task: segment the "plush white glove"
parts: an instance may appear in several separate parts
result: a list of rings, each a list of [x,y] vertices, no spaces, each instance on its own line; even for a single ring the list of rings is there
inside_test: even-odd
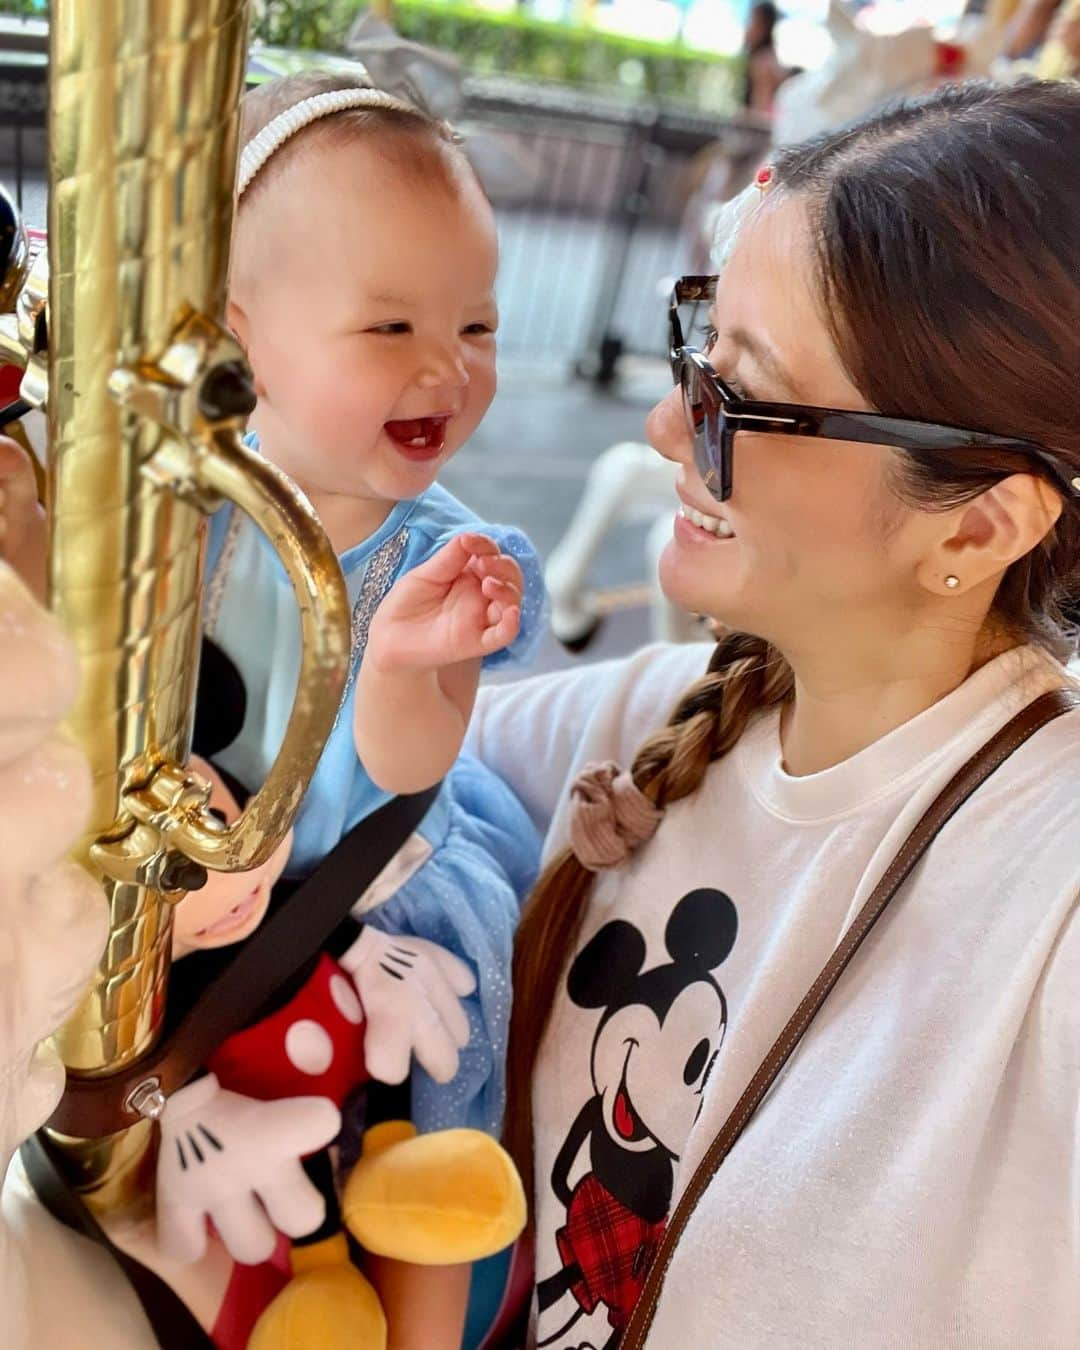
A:
[[[211,1219],[231,1256],[243,1265],[269,1260],[276,1246],[278,1231],[295,1238],[314,1231],[325,1218],[325,1201],[301,1167],[303,1157],[328,1145],[340,1131],[340,1114],[330,1099],[311,1096],[264,1102],[221,1089],[216,1075],[208,1074],[171,1095],[161,1120],[161,1144],[157,1173],[157,1212],[158,1242],[163,1254],[183,1263],[196,1262],[204,1253],[207,1241],[206,1219]]]
[[[459,1000],[473,993],[477,983],[467,964],[451,953],[428,940],[390,936],[366,924],[357,940],[339,960],[354,981],[367,1021],[364,1050],[367,1068],[373,1079],[393,1085],[406,1079],[413,1054],[435,1081],[446,1084],[458,1073],[459,1053],[469,1042],[469,1023]]]

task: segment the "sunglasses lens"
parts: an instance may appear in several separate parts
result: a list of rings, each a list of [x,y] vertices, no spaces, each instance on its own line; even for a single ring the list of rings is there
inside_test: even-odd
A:
[[[713,492],[720,480],[722,408],[714,392],[702,378],[692,362],[688,361],[683,366],[681,382],[683,404],[688,426],[693,440],[695,465],[705,485]]]
[[[682,371],[681,388],[684,411],[689,429],[696,442],[703,433],[705,411],[700,398],[700,381],[689,363]]]

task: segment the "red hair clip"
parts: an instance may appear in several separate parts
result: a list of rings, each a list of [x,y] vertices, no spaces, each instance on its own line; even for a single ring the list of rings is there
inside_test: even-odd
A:
[[[764,191],[770,184],[773,180],[774,174],[773,166],[766,166],[759,169],[755,177],[755,184],[758,189]]]

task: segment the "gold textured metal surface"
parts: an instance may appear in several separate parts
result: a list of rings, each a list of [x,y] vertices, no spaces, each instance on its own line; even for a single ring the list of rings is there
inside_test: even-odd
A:
[[[238,101],[246,56],[247,0],[52,0],[50,36],[50,166],[47,390],[50,604],[76,642],[84,679],[67,727],[91,760],[93,813],[74,855],[100,880],[109,910],[110,940],[90,990],[56,1040],[70,1075],[99,1076],[129,1064],[152,1046],[161,1028],[167,990],[172,905],[183,893],[168,888],[166,864],[181,852],[214,869],[241,870],[268,856],[291,822],[337,711],[347,669],[349,618],[344,583],[332,550],[306,502],[291,484],[241,445],[241,416],[205,412],[206,380],[240,353],[214,320],[223,313],[232,211]],[[205,792],[185,771],[193,718],[206,513],[228,495],[269,531],[286,564],[301,606],[305,679],[282,754],[266,786],[229,831],[205,813]],[[74,1181],[101,1211],[128,1203],[142,1192],[148,1128],[140,1126],[102,1141],[56,1137]],[[29,377],[38,365],[40,398],[46,385],[40,309],[28,284],[17,302],[19,334]]]
[[[94,785],[92,816],[79,856],[88,863],[92,841],[116,827],[122,790],[132,779],[146,781],[161,761],[186,761],[196,674],[203,518],[199,508],[155,489],[139,471],[163,440],[162,428],[121,410],[108,389],[113,371],[166,348],[182,306],[221,313],[231,224],[236,115],[246,40],[246,7],[242,0],[107,0],[93,5],[63,0],[52,8],[50,35],[49,401],[50,604],[76,642],[82,665],[83,685],[68,728],[90,756]],[[110,911],[110,943],[93,988],[57,1041],[70,1070],[98,1074],[128,1062],[148,1048],[161,1021],[172,913],[156,891],[103,878]]]

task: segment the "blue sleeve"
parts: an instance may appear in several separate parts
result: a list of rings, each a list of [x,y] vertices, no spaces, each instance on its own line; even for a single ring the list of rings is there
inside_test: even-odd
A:
[[[515,558],[521,569],[524,583],[519,634],[511,645],[484,658],[483,669],[487,671],[526,667],[534,657],[547,625],[547,601],[541,564],[532,541],[517,527],[484,525],[481,530],[499,544],[501,550]]]
[[[470,1041],[461,1054],[459,1072],[451,1084],[439,1085],[414,1063],[412,1073],[412,1117],[420,1132],[465,1126],[499,1134],[505,1100],[505,1066],[511,995],[510,974],[514,935],[522,902],[539,868],[540,837],[520,803],[504,785],[472,756],[462,756],[452,769],[445,786],[449,825],[429,860],[387,900],[362,916],[364,922],[395,936],[423,938],[440,945],[467,963],[477,979],[476,993],[461,1002],[470,1024]]]
[[[509,973],[519,900],[504,877],[493,875],[475,845],[464,867],[457,848],[443,849],[385,902],[363,916],[363,922],[393,936],[423,938],[445,948],[466,962],[477,978],[476,993],[460,1001],[469,1023],[469,1043],[461,1053],[458,1073],[450,1084],[437,1084],[418,1063],[412,1063],[412,1119],[421,1133],[460,1127],[476,1128],[498,1136],[505,1100],[505,1059],[510,1007]]]

